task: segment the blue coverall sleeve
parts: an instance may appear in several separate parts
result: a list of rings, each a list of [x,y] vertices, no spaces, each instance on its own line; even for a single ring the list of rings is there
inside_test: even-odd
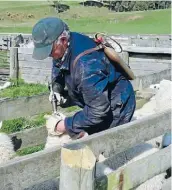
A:
[[[105,123],[108,117],[108,115],[110,111],[110,104],[108,96],[108,90],[107,86],[108,82],[108,73],[107,73],[105,64],[98,60],[94,59],[88,62],[88,61],[84,64],[80,64],[80,70],[76,71],[77,80],[78,84],[77,87],[81,93],[84,101],[85,105],[82,111],[77,112],[74,116],[70,117],[66,117],[65,122],[66,129],[70,136],[73,136],[80,133],[80,132],[85,131],[89,134],[95,133],[100,131],[102,127],[106,128]]]

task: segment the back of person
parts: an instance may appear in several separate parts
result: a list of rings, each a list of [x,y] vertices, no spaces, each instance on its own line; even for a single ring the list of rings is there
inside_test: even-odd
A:
[[[96,48],[96,42],[87,36],[74,32],[70,32],[69,27],[61,19],[53,17],[48,17],[40,20],[33,28],[32,33],[32,37],[34,44],[33,58],[40,60],[42,60],[48,57],[53,57],[52,80],[51,91],[53,92],[51,97],[54,97],[54,91],[57,95],[56,97],[60,103],[61,101],[60,97],[63,93],[65,85],[67,86],[69,95],[77,105],[84,109],[82,109],[70,117],[60,118],[54,118],[53,116],[48,119],[48,124],[56,130],[58,134],[67,133],[70,137],[82,136],[84,133],[91,134],[129,122],[135,109],[135,98],[133,89],[131,83],[126,79],[125,74],[116,63],[112,63],[105,54],[103,48],[84,55],[79,58],[75,64],[75,59],[82,53],[91,48]],[[115,59],[119,63],[123,63],[119,60]],[[54,113],[57,113],[56,109]]]
[[[97,109],[102,115],[103,122],[100,122],[100,124],[97,124],[97,127],[87,129],[87,132],[90,134],[97,132],[126,123],[130,121],[134,112],[135,108],[135,97],[133,89],[131,83],[125,77],[119,67],[114,67],[103,51],[96,51],[85,55],[81,57],[78,61],[74,67],[73,62],[78,55],[84,51],[96,46],[95,42],[87,36],[77,33],[71,33],[71,38],[70,45],[73,49],[70,49],[69,57],[66,58],[60,70],[61,71],[68,89],[68,92],[70,96],[77,105],[84,108],[87,102],[94,104]],[[103,117],[104,113],[108,108],[101,110],[102,108],[101,102],[104,102],[103,97],[98,100],[93,100],[97,94],[101,93],[107,93],[107,97],[110,104],[110,108],[108,112],[108,117]],[[91,88],[85,92],[83,98],[83,90],[85,87],[81,87],[81,83]],[[97,88],[99,92],[95,94],[93,88]],[[96,118],[94,113],[94,121],[96,124]],[[70,72],[66,72],[66,68],[70,70]],[[89,76],[91,80],[86,80]],[[84,118],[78,118],[79,120]]]

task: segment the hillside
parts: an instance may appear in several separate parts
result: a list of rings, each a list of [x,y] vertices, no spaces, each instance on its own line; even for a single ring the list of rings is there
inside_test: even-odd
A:
[[[15,1],[10,3],[3,1],[0,4],[0,32],[15,32],[30,33],[34,24],[41,18],[49,16],[54,16],[62,18],[70,27],[72,31],[84,32],[89,33],[96,32],[100,32],[128,34],[155,34],[170,34],[171,26],[171,9],[158,10],[154,11],[136,12],[132,12],[118,13],[111,11],[104,7],[100,8],[92,7],[85,7],[77,3],[79,2],[66,2],[64,3],[70,5],[70,9],[68,11],[61,13],[57,13],[57,11],[51,6],[51,2],[47,1],[41,1],[37,2],[35,1],[25,2],[21,1],[19,2]]]

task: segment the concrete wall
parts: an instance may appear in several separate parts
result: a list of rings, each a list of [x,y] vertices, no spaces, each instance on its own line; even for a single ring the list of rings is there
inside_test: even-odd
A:
[[[96,180],[96,190],[124,190],[135,189],[137,186],[146,181],[153,178],[153,177],[163,173],[169,168],[171,160],[170,155],[170,150],[171,146],[161,150],[153,154],[151,154],[139,160],[126,165],[126,166],[119,169],[110,173],[110,174],[102,176],[102,177]],[[149,190],[153,190],[156,186],[158,190],[159,185],[157,185],[158,182],[158,178],[156,182],[155,178],[152,182],[153,183],[149,182],[149,187],[148,185],[146,185],[142,188],[139,189]],[[170,188],[169,188],[165,190],[170,190]],[[169,187],[169,184],[166,185]]]
[[[21,97],[13,99],[7,98],[9,99],[1,100],[0,101],[0,120],[12,119],[16,118],[20,116],[21,117],[32,116],[40,113],[47,112],[52,110],[51,105],[48,99],[48,94],[39,94],[41,95],[37,95],[29,97]]]
[[[18,51],[19,72],[20,77],[25,81],[29,83],[36,83],[47,84],[49,80],[50,82],[51,76],[51,71],[52,63],[52,59],[50,58],[44,59],[46,60],[41,60],[41,61],[33,59],[32,56],[33,49],[29,48],[19,48]]]
[[[136,80],[132,81],[132,83],[136,91],[137,90],[142,88],[146,88],[150,85],[154,83],[159,83],[163,79],[171,79],[171,75],[170,71],[171,67],[171,50],[168,48],[159,48],[133,47],[129,46],[124,49],[125,51],[120,55],[124,60],[129,63],[130,66],[136,76]],[[47,84],[51,79],[51,73],[52,61],[50,57],[42,61],[34,60],[32,57],[32,48],[19,48],[18,54],[19,68],[19,76],[25,81],[29,83],[38,83]]]
[[[56,186],[58,183],[58,177],[60,173],[60,148],[53,148],[48,150],[39,152],[26,156],[12,160],[0,166],[0,189],[8,189],[21,190],[25,189],[29,190],[31,189],[38,190],[45,189],[54,190],[59,188]],[[171,128],[170,124],[171,118],[171,111],[169,110],[158,114],[144,118],[144,119],[128,123],[117,128],[113,128],[109,130],[95,134],[85,138],[72,142],[72,144],[79,143],[85,144],[90,147],[93,152],[96,156],[103,152],[106,157],[110,157],[122,152],[134,146],[158,136],[163,134]],[[49,187],[51,183],[54,188]],[[147,175],[144,177],[149,177],[149,173]],[[43,187],[45,183],[46,188]]]
[[[21,149],[28,147],[35,146],[46,143],[47,131],[45,126],[40,126],[42,127],[28,129],[14,133],[10,134],[10,136],[17,136],[18,138],[22,138],[22,144]],[[40,97],[33,96],[33,97],[29,99],[35,99],[35,101],[34,100],[30,100],[30,106],[26,105],[23,101],[23,98],[21,98],[21,102],[20,104],[20,99],[14,100],[14,104],[13,101],[8,101],[7,99],[6,103],[0,103],[1,110],[5,110],[4,106],[10,108],[10,106],[12,110],[14,110],[15,104],[19,104],[21,106],[17,108],[21,111],[16,112],[18,113],[17,114],[13,114],[11,111],[11,115],[9,114],[4,118],[5,117],[1,117],[5,114],[0,112],[0,120],[16,118],[26,116],[30,116],[36,113],[32,113],[32,110],[26,108],[30,107],[29,108],[34,106],[33,102],[37,101]],[[37,107],[37,114],[42,112],[49,111],[51,114],[51,107],[49,102],[47,102],[48,96],[49,95],[45,96],[44,95],[45,101],[45,105],[46,110],[42,108],[42,107],[38,102]],[[73,116],[79,109],[70,112],[66,110],[68,109],[58,107],[58,111],[62,113],[67,116]],[[140,100],[136,100],[136,110],[138,107],[138,109],[148,100],[144,99],[138,99]]]

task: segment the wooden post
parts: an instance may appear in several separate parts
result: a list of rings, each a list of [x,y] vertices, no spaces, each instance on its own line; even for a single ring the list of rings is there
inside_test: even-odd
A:
[[[88,146],[81,144],[73,144],[75,145],[70,144],[72,145],[67,145],[61,148],[61,157],[60,178],[60,190],[94,190],[94,184],[95,168],[96,158]]]
[[[12,47],[10,49],[10,78],[18,79],[19,68],[18,61],[18,49],[19,48],[15,47],[15,42],[13,39],[12,43]]]

